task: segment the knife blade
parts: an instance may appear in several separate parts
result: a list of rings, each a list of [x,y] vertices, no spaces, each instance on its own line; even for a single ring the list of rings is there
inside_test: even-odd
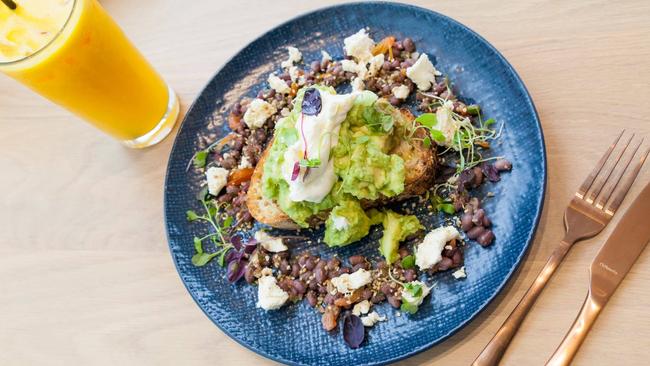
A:
[[[590,266],[590,290],[596,300],[606,301],[609,299],[642,252],[650,239],[650,184],[648,184],[634,201],[617,225],[614,230],[600,250]]]

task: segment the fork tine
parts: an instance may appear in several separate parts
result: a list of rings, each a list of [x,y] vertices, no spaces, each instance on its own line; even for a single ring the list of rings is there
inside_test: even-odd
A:
[[[632,172],[627,178],[624,182],[619,193],[618,193],[606,208],[605,211],[608,214],[612,215],[616,212],[636,178],[639,172],[647,158],[650,153],[650,148],[642,155],[638,163]]]
[[[634,137],[633,133],[625,144],[623,148],[619,151],[617,155],[614,159],[614,163],[609,165],[607,168],[603,167],[604,174],[602,179],[597,182],[595,181],[591,191],[587,197],[586,201],[590,204],[592,204],[602,189],[609,179],[610,176],[620,161],[621,158],[629,146],[631,142]]]
[[[634,158],[637,152],[643,143],[644,139],[642,138],[636,145],[633,149],[632,153],[627,157],[616,174],[609,181],[601,193],[596,204],[596,208],[601,209],[605,206],[611,195],[616,188],[625,172]]]
[[[606,162],[625,131],[626,130],[622,130],[618,136],[605,153],[601,158],[595,167],[582,184],[579,188],[576,194],[581,200],[586,194],[589,189],[593,183],[598,174]]]

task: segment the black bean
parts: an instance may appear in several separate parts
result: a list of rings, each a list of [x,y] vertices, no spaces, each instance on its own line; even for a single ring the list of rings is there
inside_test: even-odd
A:
[[[398,249],[398,253],[401,259],[409,255],[409,250],[403,247]]]
[[[469,231],[474,225],[472,221],[472,217],[473,215],[471,213],[467,212],[462,215],[461,220],[461,229],[465,232]]]
[[[495,237],[494,233],[490,230],[485,230],[485,232],[480,235],[477,240],[478,243],[483,246],[487,246],[491,244],[493,241]]]
[[[475,226],[467,232],[468,239],[469,238],[473,240],[476,239],[480,236],[485,232],[485,228],[484,228],[481,226]]]
[[[286,259],[282,259],[282,260],[280,263],[280,272],[285,275],[289,275],[291,272],[291,267]]]
[[[414,52],[416,49],[415,44],[412,39],[407,37],[402,42],[405,51],[406,50],[408,52]]]
[[[322,284],[323,283],[327,280],[327,272],[325,268],[318,266],[317,266],[314,271],[315,278],[317,282]]]
[[[402,51],[404,48],[402,41],[398,41],[394,43],[393,44],[393,49],[397,51]]]
[[[305,262],[304,266],[308,271],[312,271],[315,268],[316,264],[316,263],[313,257],[309,257]]]
[[[400,308],[401,304],[401,300],[394,296],[387,296],[387,299],[391,306],[395,308]]]
[[[395,289],[390,286],[390,282],[386,282],[382,284],[380,288],[381,292],[385,294],[386,295],[391,295],[394,293]]]
[[[499,171],[508,171],[512,169],[512,164],[509,160],[505,159],[497,159],[494,164],[494,167]]]
[[[328,270],[333,271],[333,270],[337,270],[340,265],[341,262],[340,261],[338,258],[334,257],[329,260],[327,264]]]
[[[351,271],[352,273],[355,272],[360,269],[364,269],[366,270],[370,269],[371,266],[370,263],[366,262],[361,262],[363,263],[359,263],[353,266]]]
[[[382,68],[383,70],[390,71],[392,67],[390,61],[387,60],[383,62]]]
[[[485,210],[481,208],[480,208],[473,212],[472,221],[475,225],[482,225],[484,216],[485,216]]]
[[[370,300],[373,295],[373,293],[371,289],[367,288],[366,287],[363,291],[361,296],[361,300]]]
[[[293,288],[297,291],[298,294],[302,295],[306,292],[307,288],[304,282],[297,280],[293,280],[292,283]]]
[[[387,95],[387,94],[391,93],[391,90],[390,85],[386,84],[383,86],[382,87],[381,91],[382,93]]]
[[[400,100],[394,96],[391,96],[389,99],[390,104],[394,106],[396,106],[400,104]]]
[[[492,223],[490,219],[486,216],[485,217],[484,215],[482,224],[484,227],[488,227],[491,226]]]
[[[327,294],[323,300],[324,303],[329,305],[333,304],[336,298],[335,295],[329,294]]]
[[[479,168],[478,166],[473,168],[475,174],[474,175],[474,181],[473,183],[475,187],[476,187],[480,186],[483,181],[483,173],[480,167]]]
[[[315,307],[317,304],[318,298],[317,300],[317,296],[314,291],[309,291],[308,293],[307,291],[306,297],[307,301],[311,307]]]
[[[404,276],[405,280],[409,282],[413,281],[417,278],[417,274],[415,270],[413,269],[408,269],[404,271]]]
[[[373,297],[369,300],[374,304],[380,303],[384,301],[385,301],[386,297],[383,293],[379,292],[372,296]]]
[[[351,268],[347,267],[341,267],[338,272],[339,272],[339,276],[340,274],[344,274],[348,273],[346,274],[352,273]]]
[[[442,258],[442,259],[437,265],[438,270],[443,271],[444,271],[450,268],[453,264],[453,260],[449,258],[445,257]]]
[[[396,68],[400,66],[400,61],[396,59],[394,59],[391,63],[391,68]]]

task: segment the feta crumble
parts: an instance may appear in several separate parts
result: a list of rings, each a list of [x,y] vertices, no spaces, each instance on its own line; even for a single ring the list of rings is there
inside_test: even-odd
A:
[[[229,171],[221,167],[211,167],[205,172],[208,187],[208,191],[212,196],[217,196],[222,189],[226,186],[229,173]]]
[[[365,327],[371,327],[378,322],[382,321],[386,321],[386,317],[385,316],[381,316],[375,311],[374,311],[365,316],[361,317],[360,319],[362,323]]]
[[[331,284],[335,287],[338,292],[343,293],[348,293],[354,290],[362,287],[368,284],[372,281],[371,274],[370,272],[362,268],[351,274],[342,274],[339,276],[331,279]]]
[[[442,252],[446,243],[454,239],[459,239],[460,235],[456,228],[451,226],[437,228],[428,233],[424,238],[422,243],[417,246],[415,255],[416,259],[416,265],[422,270],[431,268],[436,264],[442,260]]]
[[[412,66],[408,67],[406,71],[407,76],[417,85],[418,89],[423,91],[428,90],[435,81],[435,76],[440,74],[435,68],[425,53],[423,53]]]
[[[332,58],[328,52],[324,50],[321,50],[321,54],[322,56],[321,61],[321,65],[328,61],[332,61]]]
[[[446,103],[436,110],[436,125],[431,127],[441,132],[445,139],[444,141],[436,141],[437,144],[448,147],[453,147],[455,143],[454,142],[454,138],[462,123],[453,118],[452,114],[452,110],[453,106],[451,107]]]
[[[250,161],[247,156],[244,155],[242,158],[238,167],[238,169],[241,169],[252,168],[252,165]]]
[[[281,65],[284,68],[288,68],[301,61],[302,59],[302,55],[300,51],[297,48],[293,47],[287,47],[288,53],[289,55],[287,60],[282,62]]]
[[[292,82],[297,82],[299,78],[299,71],[298,67],[294,66],[291,66],[288,71]]]
[[[273,310],[278,309],[289,299],[289,295],[277,285],[277,281],[275,277],[271,276],[263,276],[258,281],[258,301],[256,306],[266,310]]]
[[[357,63],[351,60],[343,59],[345,60],[341,60],[341,64],[343,71],[357,74],[361,79],[365,79],[368,71],[366,65],[363,63]]]
[[[370,310],[371,304],[368,300],[364,300],[360,302],[356,304],[355,304],[352,310],[352,313],[357,316],[361,316],[363,314],[367,314]]]
[[[277,112],[277,110],[274,106],[263,100],[256,97],[248,106],[245,114],[244,115],[243,119],[247,126],[252,129],[259,128],[263,126],[267,119]]]
[[[365,29],[361,29],[356,33],[344,39],[344,50],[346,55],[350,56],[355,57],[358,61],[366,63],[373,57],[372,53],[372,49],[374,46],[374,42],[368,35]]]
[[[257,240],[263,248],[269,252],[276,253],[288,250],[288,248],[283,242],[281,238],[274,237],[259,229],[254,235],[255,240]]]
[[[451,274],[456,279],[466,278],[467,277],[464,266],[463,266]]]
[[[410,92],[409,87],[405,85],[402,85],[392,88],[392,93],[396,98],[401,99],[406,99],[408,96]]]
[[[384,63],[384,54],[378,54],[370,59],[369,63],[367,76],[375,76],[379,71],[382,67]]]
[[[365,88],[365,84],[361,78],[359,77],[354,77],[351,82],[352,90],[354,92],[360,92],[364,90]]]
[[[277,92],[281,94],[288,94],[291,90],[291,89],[284,80],[280,78],[274,74],[270,74],[268,78],[268,80],[269,86]]]

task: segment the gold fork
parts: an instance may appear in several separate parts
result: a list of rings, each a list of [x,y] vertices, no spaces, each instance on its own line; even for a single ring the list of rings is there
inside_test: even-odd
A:
[[[584,181],[569,204],[565,212],[564,219],[566,232],[565,236],[553,252],[542,270],[524,296],[489,343],[473,363],[472,366],[480,366],[497,365],[525,317],[551,277],[574,243],[594,236],[601,232],[616,212],[637,176],[650,151],[650,149],[643,153],[622,184],[616,195],[612,196],[642,143],[643,139],[632,149],[632,153],[624,159],[623,164],[619,164],[633,139],[634,134],[629,138],[622,149],[612,157],[612,153],[616,148],[624,132],[622,131],[599,161],[594,169]]]

